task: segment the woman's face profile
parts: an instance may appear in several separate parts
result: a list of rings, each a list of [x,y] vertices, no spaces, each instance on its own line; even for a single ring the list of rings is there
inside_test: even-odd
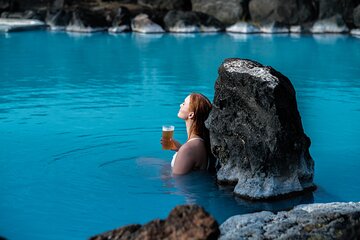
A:
[[[190,95],[186,97],[183,103],[180,104],[180,108],[178,113],[178,117],[185,120],[189,118],[190,112]]]

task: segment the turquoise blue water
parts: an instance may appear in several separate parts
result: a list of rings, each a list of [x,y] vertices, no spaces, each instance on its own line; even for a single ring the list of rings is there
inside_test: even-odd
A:
[[[12,239],[84,239],[98,233],[131,223],[145,223],[155,218],[165,218],[171,209],[178,204],[199,203],[220,222],[233,215],[263,210],[279,211],[303,203],[341,201],[360,201],[360,39],[346,36],[233,35],[224,34],[206,35],[157,35],[125,34],[114,36],[106,34],[82,35],[71,35],[64,33],[34,32],[25,32],[0,35],[0,235]],[[217,69],[224,59],[230,57],[249,58],[272,66],[290,78],[296,90],[299,109],[305,131],[312,141],[310,150],[315,162],[315,182],[319,189],[312,194],[284,201],[252,203],[233,197],[229,189],[217,187],[212,176],[205,173],[194,173],[184,177],[172,178],[170,172],[170,160],[173,152],[161,150],[160,141],[162,124],[175,124],[175,138],[183,142],[186,138],[184,123],[176,117],[180,102],[192,91],[202,92],[212,100],[214,93],[214,83],[217,77]]]

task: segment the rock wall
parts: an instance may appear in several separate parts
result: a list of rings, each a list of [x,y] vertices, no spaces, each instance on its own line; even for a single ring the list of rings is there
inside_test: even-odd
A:
[[[213,0],[101,0],[0,0],[0,14],[2,18],[31,18],[44,21],[49,19],[47,13],[56,14],[56,10],[64,12],[66,16],[71,16],[76,9],[82,9],[82,12],[104,12],[100,15],[107,14],[107,23],[106,27],[113,27],[112,22],[115,14],[108,14],[108,12],[112,13],[117,12],[119,8],[126,8],[130,14],[127,17],[126,22],[130,22],[139,14],[147,14],[152,22],[160,25],[164,29],[168,29],[164,22],[164,18],[169,11],[180,11],[187,12],[181,21],[186,22],[189,15],[201,13],[206,15],[209,19],[214,18],[226,27],[245,21],[260,26],[268,24],[273,22],[284,25],[287,27],[300,25],[305,27],[299,29],[309,29],[308,26],[319,20],[327,19],[337,15],[344,21],[348,29],[359,27],[359,18],[358,9],[360,5],[360,0],[305,0],[301,1],[293,0],[231,0],[227,1]],[[181,28],[188,30],[193,28],[198,32],[197,26],[180,25]],[[205,29],[212,31],[219,29],[217,25]],[[104,24],[96,24],[89,27],[96,27]],[[179,28],[175,26],[175,31],[176,32]],[[222,26],[221,30],[226,29]],[[98,20],[88,21],[93,22]]]
[[[213,108],[205,124],[210,131],[211,150],[220,162],[220,168],[216,175],[219,183],[236,183],[234,191],[239,196],[256,200],[276,198],[298,193],[315,188],[313,183],[314,169],[314,163],[309,152],[310,140],[304,132],[297,106],[295,91],[289,79],[271,67],[266,67],[256,62],[243,59],[226,59],[219,69],[219,75],[215,85],[215,94],[213,102]]]

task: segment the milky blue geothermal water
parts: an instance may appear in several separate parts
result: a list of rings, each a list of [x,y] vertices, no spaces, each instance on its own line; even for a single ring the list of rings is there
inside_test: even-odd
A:
[[[85,239],[95,234],[127,224],[147,222],[155,218],[165,218],[171,209],[179,204],[196,203],[201,205],[221,223],[232,215],[263,210],[279,211],[304,203],[340,201],[360,201],[360,39],[348,36],[324,35],[315,36],[267,35],[157,35],[125,34],[114,36],[106,34],[82,35],[71,35],[64,33],[34,32],[0,34],[0,235],[12,240],[23,239]],[[315,182],[319,187],[314,193],[284,201],[252,203],[233,197],[229,189],[217,187],[212,176],[205,173],[194,173],[184,177],[172,178],[170,172],[170,160],[173,152],[161,150],[160,142],[162,124],[175,124],[175,138],[183,142],[186,138],[184,123],[176,117],[180,104],[189,92],[195,91],[203,93],[212,99],[214,95],[214,83],[217,77],[217,69],[224,59],[230,57],[248,58],[273,67],[290,78],[296,90],[298,105],[305,131],[312,141],[310,150],[315,162]]]

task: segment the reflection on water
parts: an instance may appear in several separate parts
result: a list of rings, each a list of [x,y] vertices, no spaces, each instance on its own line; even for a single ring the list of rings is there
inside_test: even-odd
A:
[[[78,37],[70,36],[66,33],[24,32],[0,37],[0,233],[10,239],[83,239],[95,234],[127,224],[147,222],[155,218],[165,218],[177,204],[196,203],[201,205],[220,222],[233,215],[264,210],[279,211],[304,203],[338,201],[360,201],[360,186],[356,183],[360,181],[359,169],[360,101],[360,51],[358,38],[343,36],[296,36],[289,35],[195,34],[186,35],[170,34],[157,34],[151,35],[128,33],[115,36],[101,33]],[[290,78],[296,90],[298,105],[306,134],[312,139],[310,151],[315,161],[315,182],[318,188],[315,192],[287,200],[268,202],[250,202],[233,196],[232,189],[216,186],[214,176],[199,171],[179,178],[171,175],[170,162],[173,152],[162,150],[160,145],[161,127],[166,122],[175,126],[175,138],[182,142],[186,141],[186,131],[183,121],[176,117],[179,105],[190,92],[202,92],[212,100],[218,67],[224,59],[229,57],[249,58],[274,67]]]

